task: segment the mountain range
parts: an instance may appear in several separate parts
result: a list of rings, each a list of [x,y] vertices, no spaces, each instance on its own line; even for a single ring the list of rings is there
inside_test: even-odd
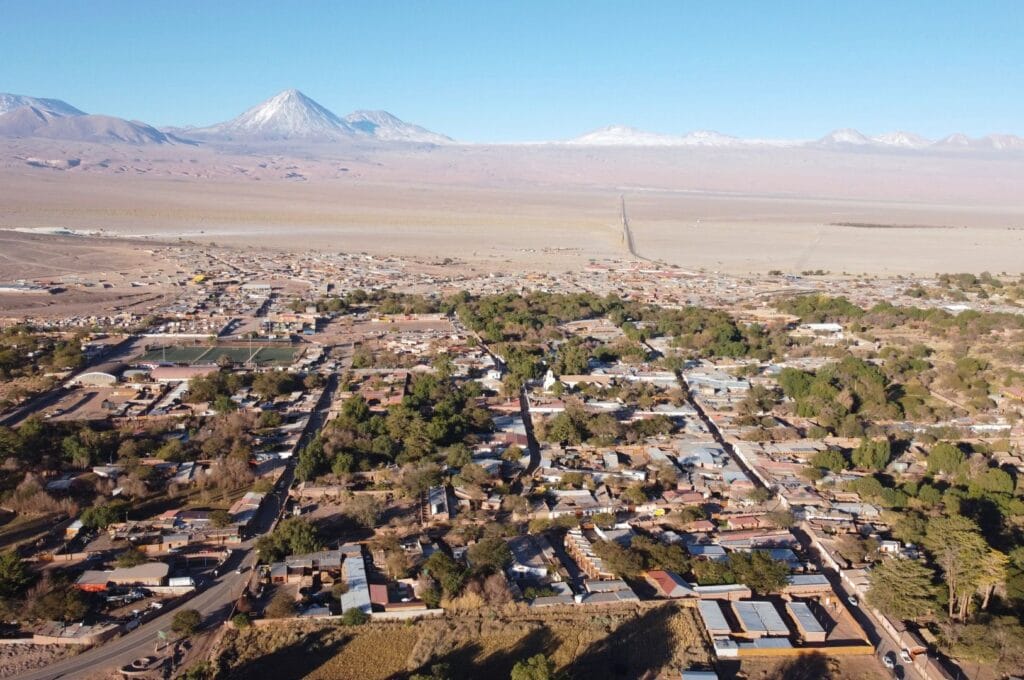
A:
[[[87,114],[63,101],[0,93],[0,138],[44,138],[87,142],[145,144],[191,144],[209,142],[269,142],[286,140],[309,142],[395,142],[438,145],[452,143],[451,138],[404,121],[385,111],[359,110],[341,118],[298,90],[288,89],[249,109],[231,120],[205,127],[169,128],[160,130],[139,121],[131,121],[109,116]]]
[[[383,110],[358,110],[342,118],[298,90],[289,88],[229,120],[209,126],[159,129],[140,121],[132,121],[105,115],[88,114],[61,100],[0,93],[0,138],[41,138],[99,143],[166,144],[284,142],[370,142],[439,145],[456,143],[451,138],[404,121]],[[667,135],[614,124],[565,141],[548,144],[582,147],[698,147],[723,149],[807,147],[842,151],[871,150],[919,151],[928,150],[965,151],[1024,151],[1024,138],[1012,135],[991,135],[975,139],[958,133],[939,140],[931,140],[910,132],[900,131],[874,136],[852,129],[838,129],[819,139],[805,140],[773,139],[746,139],[702,129],[682,135]]]
[[[841,150],[870,149],[917,150],[1024,150],[1024,138],[1012,135],[990,135],[979,138],[972,138],[959,133],[950,135],[939,140],[931,140],[911,132],[897,131],[876,136],[868,136],[857,130],[847,128],[836,130],[819,139],[807,140],[775,139],[745,139],[707,130],[700,130],[681,135],[667,135],[619,125],[614,125],[595,130],[563,143],[575,146],[751,148],[762,147],[803,147]]]

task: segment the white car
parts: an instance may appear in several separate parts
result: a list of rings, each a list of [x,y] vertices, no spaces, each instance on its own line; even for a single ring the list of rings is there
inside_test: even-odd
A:
[[[847,599],[849,604],[853,607],[858,607],[858,600],[856,596],[855,596],[850,595]]]
[[[901,660],[905,663],[912,663],[912,657],[908,649],[901,649],[900,656]]]
[[[885,654],[882,659],[883,664],[886,668],[891,670],[895,668],[896,664],[896,654],[891,651]]]

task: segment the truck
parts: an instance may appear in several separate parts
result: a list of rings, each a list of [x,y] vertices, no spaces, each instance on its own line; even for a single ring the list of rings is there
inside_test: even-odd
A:
[[[168,585],[171,587],[195,587],[195,582],[192,576],[182,576],[178,577],[172,577],[168,579]]]

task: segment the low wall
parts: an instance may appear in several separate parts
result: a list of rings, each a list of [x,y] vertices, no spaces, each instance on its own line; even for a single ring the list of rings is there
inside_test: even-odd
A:
[[[88,559],[97,553],[92,552],[81,552],[77,553],[62,553],[58,554],[52,553],[47,553],[40,555],[39,560],[45,562],[70,562]]]
[[[40,634],[34,635],[32,639],[33,644],[48,645],[64,645],[91,646],[99,644],[124,631],[124,626],[112,626],[105,630],[98,631],[93,634],[70,637],[60,636],[52,636]]]
[[[421,618],[425,618],[440,617],[445,615],[444,609],[419,609],[417,610],[402,610],[382,612],[374,612],[370,614],[373,621],[384,621],[413,620]]]
[[[797,656],[805,654],[822,654],[828,656],[867,655],[873,655],[875,650],[870,644],[858,645],[827,646],[815,647],[767,648],[760,649],[754,648],[739,648],[736,655],[741,658],[762,657],[780,657]]]

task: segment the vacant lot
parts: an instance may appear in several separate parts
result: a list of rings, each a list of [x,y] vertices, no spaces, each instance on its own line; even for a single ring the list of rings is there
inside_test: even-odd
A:
[[[737,662],[725,662],[719,667],[720,676],[727,679],[746,680],[883,680],[888,677],[874,655],[866,655],[839,657],[828,657],[815,653],[795,657],[780,659],[766,658],[745,660],[741,663]]]
[[[413,673],[426,671],[434,664],[447,664],[451,678],[507,678],[516,661],[538,653],[546,653],[567,676],[584,678],[634,678],[683,668],[710,658],[693,609],[670,603],[599,610],[572,609],[538,613],[513,610],[424,621],[414,624],[373,624],[353,629],[339,626],[291,625],[268,629],[251,628],[228,637],[220,657],[228,666],[227,678],[248,678],[257,672],[268,677],[357,678],[364,680],[405,678]]]

